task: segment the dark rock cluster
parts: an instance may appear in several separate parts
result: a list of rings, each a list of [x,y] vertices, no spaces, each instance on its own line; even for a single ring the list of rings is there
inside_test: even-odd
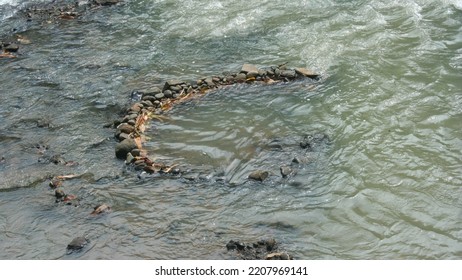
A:
[[[101,6],[108,6],[115,5],[123,1],[120,0],[79,0],[75,1],[63,0],[59,0],[46,3],[38,3],[27,6],[19,13],[29,21],[36,20],[38,21],[53,22],[64,19],[64,20],[75,19],[79,17],[88,11],[97,8]]]
[[[275,239],[271,238],[266,240],[262,240],[249,244],[238,241],[230,240],[226,245],[228,252],[234,252],[237,259],[248,260],[293,260],[292,256],[278,248],[279,247]]]
[[[17,53],[19,49],[19,44],[13,41],[4,41],[0,40],[0,58],[15,58]]]

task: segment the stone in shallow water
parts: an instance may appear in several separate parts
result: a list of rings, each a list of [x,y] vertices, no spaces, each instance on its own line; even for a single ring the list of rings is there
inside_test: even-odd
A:
[[[213,82],[213,78],[209,77],[207,78],[206,78],[204,82],[206,83],[208,87],[214,87],[215,85],[214,80]]]
[[[135,127],[126,123],[121,123],[118,127],[117,125],[117,130],[116,135],[118,131],[120,133],[125,133],[129,134],[133,132],[134,130],[135,132]]]
[[[67,249],[72,251],[77,250],[79,250],[83,248],[84,246],[88,244],[88,240],[84,237],[76,237],[68,244]]]
[[[162,92],[162,90],[158,87],[152,87],[147,90],[145,90],[144,96],[156,96],[154,95]]]
[[[280,170],[282,177],[286,178],[284,177],[286,177],[292,173],[292,169],[288,166],[282,166],[281,165]]]
[[[241,72],[246,74],[249,75],[258,75],[259,71],[259,70],[255,65],[249,64],[244,64],[241,69]]]
[[[240,73],[236,75],[235,80],[238,82],[245,82],[247,77],[246,74],[242,73]]]
[[[311,78],[315,78],[319,77],[319,74],[315,73],[314,71],[304,68],[295,68],[295,72],[300,75]]]
[[[293,158],[292,162],[298,164],[305,164],[309,162],[308,158],[307,158],[303,156],[298,155]]]
[[[115,150],[115,154],[117,158],[124,160],[126,159],[128,153],[134,149],[138,148],[137,147],[136,142],[132,139],[128,138],[130,139],[126,139],[116,145]]]
[[[114,5],[120,2],[120,0],[94,0],[95,3],[99,5],[105,6]]]
[[[16,44],[7,44],[4,48],[5,51],[8,52],[17,52],[19,48],[20,47]]]
[[[165,96],[165,94],[163,93],[159,93],[155,95],[155,98],[158,100],[160,100],[164,98]]]
[[[295,79],[296,77],[296,72],[293,70],[283,70],[280,72],[280,76],[286,78],[291,79]]]
[[[55,197],[58,199],[63,199],[66,195],[63,190],[59,189],[56,189],[55,192]]]
[[[170,80],[166,82],[165,83],[162,91],[164,91],[170,89],[172,87],[183,84],[185,82],[178,80]]]
[[[250,174],[249,174],[248,178],[251,179],[262,182],[263,181],[269,176],[269,172],[268,171],[264,171],[259,170],[255,171]]]

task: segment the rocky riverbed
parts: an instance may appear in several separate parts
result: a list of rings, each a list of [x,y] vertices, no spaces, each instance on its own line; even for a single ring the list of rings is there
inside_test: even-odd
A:
[[[18,11],[15,16],[21,18],[26,24],[20,27],[12,29],[9,34],[0,34],[0,59],[15,58],[22,53],[20,51],[21,46],[28,45],[32,43],[27,37],[20,34],[27,29],[29,24],[39,25],[54,24],[68,20],[77,20],[82,16],[95,10],[104,7],[123,4],[123,1],[119,0],[80,0],[76,1],[62,0],[56,0],[56,1],[31,4],[24,6],[24,8]]]

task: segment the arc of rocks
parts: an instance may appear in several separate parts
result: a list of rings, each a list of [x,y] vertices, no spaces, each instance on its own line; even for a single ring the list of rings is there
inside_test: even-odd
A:
[[[162,114],[172,108],[177,104],[182,103],[211,91],[236,84],[250,83],[269,84],[287,82],[302,78],[309,78],[315,80],[320,79],[320,74],[305,68],[289,68],[284,64],[263,69],[251,64],[244,64],[239,72],[225,74],[221,76],[214,76],[202,78],[194,82],[187,82],[179,80],[172,80],[166,81],[162,89],[155,87],[142,91],[136,91],[131,95],[141,95],[141,101],[134,104],[128,109],[125,116],[121,120],[113,122],[116,129],[115,137],[120,141],[116,146],[115,151],[116,157],[125,161],[126,163],[135,165],[135,170],[143,170],[149,173],[161,172],[168,173],[174,172],[173,166],[169,166],[161,163],[157,163],[148,158],[147,152],[143,150],[142,143],[145,142],[144,134],[146,127],[146,122],[152,119],[160,119]]]

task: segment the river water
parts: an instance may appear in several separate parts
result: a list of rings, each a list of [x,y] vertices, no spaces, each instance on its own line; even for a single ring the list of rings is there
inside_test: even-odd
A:
[[[31,42],[20,46],[17,59],[0,59],[0,259],[220,259],[234,258],[224,247],[229,240],[252,242],[271,237],[297,259],[462,259],[462,1],[439,0],[379,1],[267,1],[258,4],[253,1],[166,1],[126,0],[123,4],[91,10],[74,20],[27,21],[16,14],[24,5],[23,1],[0,0],[0,40],[20,35]],[[189,177],[151,176],[132,170],[114,156],[114,130],[104,126],[115,120],[131,104],[130,93],[171,79],[192,80],[229,71],[238,71],[245,62],[262,67],[286,63],[290,66],[311,68],[323,75],[319,83],[308,80],[268,86],[240,85],[216,91],[173,108],[162,121],[151,120],[146,132],[149,139],[145,145],[152,156],[178,164]],[[271,142],[296,143],[303,136],[317,133],[329,136],[312,154],[314,161],[300,168],[295,176],[285,179],[274,176],[262,183],[245,180],[253,168],[275,169],[291,160],[292,150],[280,154],[261,148]],[[78,207],[55,202],[54,192],[48,185],[51,176],[77,174],[81,177],[64,181],[62,189],[81,198]],[[91,242],[81,251],[67,255],[66,246],[75,236],[86,236]],[[100,216],[90,216],[94,206],[101,203],[110,205],[113,212]],[[45,158],[55,155],[79,164],[71,166],[50,164]]]

